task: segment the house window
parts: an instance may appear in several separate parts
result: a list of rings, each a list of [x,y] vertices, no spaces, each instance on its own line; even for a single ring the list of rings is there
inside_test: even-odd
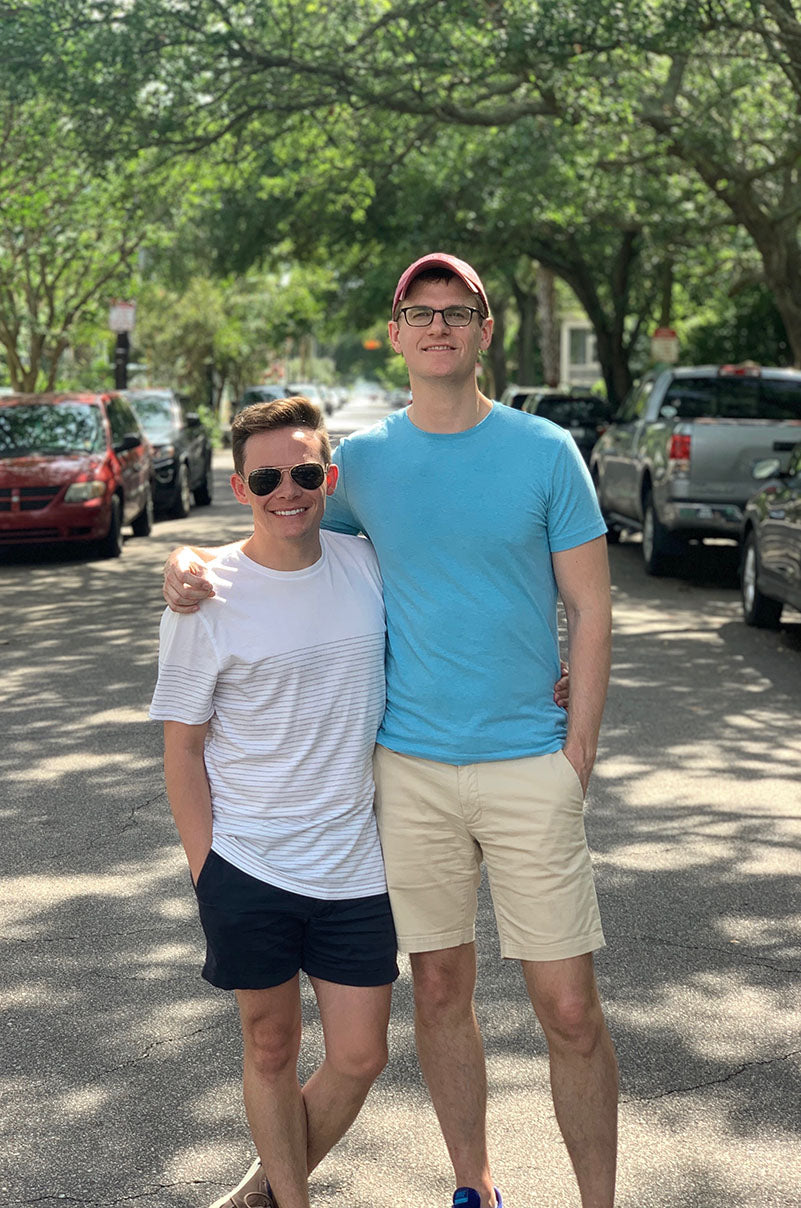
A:
[[[573,327],[569,331],[569,360],[572,365],[587,365],[597,361],[597,344],[594,334],[590,329]]]

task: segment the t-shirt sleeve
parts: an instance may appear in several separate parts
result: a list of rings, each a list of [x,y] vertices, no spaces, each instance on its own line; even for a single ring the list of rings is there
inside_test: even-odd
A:
[[[218,674],[218,662],[210,636],[200,614],[177,614],[166,608],[161,620],[160,629],[158,678],[149,713],[151,719],[197,725],[207,722],[214,714],[213,700]]]
[[[364,531],[348,499],[346,462],[348,461],[346,447],[347,441],[342,441],[334,452],[331,460],[339,467],[339,477],[334,494],[326,500],[326,507],[322,523],[322,527],[328,530],[352,535],[359,535]]]
[[[573,439],[569,435],[561,446],[554,463],[548,512],[548,539],[551,552],[560,552],[585,543],[605,533],[606,529],[589,472]]]

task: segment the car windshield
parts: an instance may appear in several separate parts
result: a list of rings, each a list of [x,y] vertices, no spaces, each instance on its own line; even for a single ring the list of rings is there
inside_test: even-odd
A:
[[[746,375],[739,377],[722,375],[717,377],[682,377],[674,380],[667,392],[664,402],[676,407],[679,419],[709,418],[764,419],[776,421],[801,420],[801,382],[794,380],[769,379],[756,375]]]
[[[588,398],[556,398],[542,398],[537,408],[536,414],[563,426],[585,423],[593,424],[605,420],[607,416],[607,407],[603,400]]]
[[[55,455],[102,452],[106,444],[99,407],[87,403],[67,402],[58,404],[21,404],[0,408],[0,458],[10,458],[34,455]]]
[[[148,439],[155,443],[167,438],[174,428],[174,423],[172,405],[169,396],[156,393],[147,393],[143,394],[132,394],[128,396],[141,422]]]

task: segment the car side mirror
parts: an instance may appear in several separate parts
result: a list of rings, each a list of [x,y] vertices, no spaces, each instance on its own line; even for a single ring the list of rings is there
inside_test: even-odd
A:
[[[752,465],[752,477],[761,481],[777,477],[781,475],[781,459],[774,457],[759,460]]]
[[[143,438],[139,435],[135,433],[126,433],[118,443],[114,447],[117,453],[130,451],[138,447],[144,443]]]
[[[185,420],[188,427],[192,428],[200,426],[202,422],[199,415],[194,412],[188,412],[185,416]]]

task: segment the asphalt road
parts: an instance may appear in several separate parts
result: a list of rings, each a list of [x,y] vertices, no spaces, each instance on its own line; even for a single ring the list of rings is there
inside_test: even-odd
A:
[[[244,514],[227,489],[227,454],[217,456],[215,503],[182,521],[159,522],[150,540],[129,540],[118,562],[86,562],[70,554],[29,554],[0,562],[3,828],[0,921],[2,1019],[0,1205],[74,1203],[203,1208],[237,1177],[251,1157],[239,1086],[240,1045],[233,1003],[199,979],[200,938],[190,887],[162,788],[160,728],[145,719],[154,679],[162,561],[170,548],[187,540],[215,544],[244,534]],[[732,558],[718,548],[681,581],[645,578],[636,541],[611,548],[615,604],[614,669],[599,759],[586,812],[608,942],[596,965],[622,1069],[620,1208],[763,1208],[801,1205],[799,1082],[801,971],[799,820],[801,813],[801,617],[776,634],[749,630],[740,621]],[[518,967],[501,963],[486,893],[481,903],[479,1011],[488,1049],[492,1167],[508,1208],[578,1208],[578,1198],[552,1113],[543,1043],[522,994]],[[370,1208],[402,1203],[445,1208],[452,1190],[448,1165],[413,1055],[408,968],[404,964],[395,999],[390,1064],[349,1136],[313,1177],[313,1203]],[[351,406],[332,419],[335,433],[368,422],[377,409]],[[304,1071],[320,1056],[320,1033],[309,999]]]

